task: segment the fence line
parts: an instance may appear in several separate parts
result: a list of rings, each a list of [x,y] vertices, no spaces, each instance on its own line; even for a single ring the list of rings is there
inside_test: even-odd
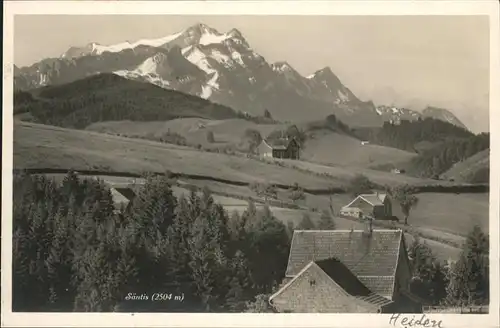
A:
[[[489,306],[485,305],[481,306],[462,306],[464,307],[457,306],[453,307],[439,306],[424,306],[423,308],[423,312],[426,313],[443,313],[466,314],[476,314],[489,313]]]

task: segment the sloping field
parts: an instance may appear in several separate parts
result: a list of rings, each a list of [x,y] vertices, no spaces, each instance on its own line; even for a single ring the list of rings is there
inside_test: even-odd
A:
[[[158,137],[167,132],[179,134],[184,137],[189,144],[199,144],[205,147],[214,147],[226,145],[238,146],[241,142],[247,129],[253,129],[259,131],[263,137],[267,136],[271,131],[284,127],[284,125],[262,124],[258,124],[242,119],[211,120],[200,118],[180,118],[168,121],[153,122],[119,121],[101,122],[92,124],[85,129],[91,131],[119,134],[135,137],[145,136],[149,134]],[[211,143],[207,142],[207,131],[212,131],[214,135],[215,143]]]
[[[387,164],[396,164],[406,162],[413,158],[416,154],[389,147],[368,144],[362,145],[361,141],[346,135],[325,130],[313,133],[306,142],[301,157],[305,160],[322,164],[344,166],[350,166],[365,167],[382,165]]]
[[[258,124],[242,119],[211,120],[200,118],[180,118],[174,120],[158,122],[143,122],[121,121],[101,122],[92,124],[85,129],[90,131],[105,132],[136,137],[151,135],[158,137],[167,132],[176,133],[184,136],[189,144],[199,144],[205,147],[215,147],[227,145],[238,147],[241,143],[247,129],[253,129],[259,131],[262,137],[266,137],[273,131],[280,129],[286,129],[287,124]],[[411,159],[416,154],[389,147],[374,145],[362,145],[360,141],[352,137],[327,130],[310,132],[301,154],[303,160],[330,165],[366,167],[388,164],[404,163]],[[215,143],[207,143],[207,131],[213,131]]]
[[[14,167],[18,169],[27,168],[55,168],[88,170],[119,171],[123,172],[140,173],[147,171],[163,172],[167,170],[188,174],[208,176],[231,180],[249,182],[257,181],[284,184],[289,185],[295,183],[307,188],[326,188],[336,181],[332,179],[327,179],[288,168],[284,168],[244,158],[215,153],[200,152],[186,147],[174,146],[143,140],[124,138],[85,131],[63,129],[49,126],[26,123],[15,124],[14,131]]]
[[[465,235],[470,232],[474,225],[479,225],[486,234],[489,230],[489,193],[464,193],[460,194],[448,193],[423,193],[417,195],[419,199],[419,204],[410,212],[409,222],[411,225],[434,229],[461,235]],[[399,206],[393,203],[393,210],[396,215],[402,217]]]
[[[486,234],[489,230],[489,193],[465,193],[461,194],[447,193],[421,193],[417,195],[419,202],[417,206],[411,210],[408,223],[413,227],[416,227],[427,235],[431,235],[455,242],[463,242],[463,236],[468,234],[474,225],[479,225]],[[330,201],[329,196],[325,196],[307,195],[307,207],[322,209],[328,208]],[[339,212],[342,207],[349,203],[353,198],[346,194],[331,195],[332,203],[335,211]],[[404,217],[397,202],[393,201],[393,214],[398,216],[402,221]]]
[[[483,170],[489,171],[490,161],[490,150],[488,149],[480,152],[472,156],[461,162],[455,164],[446,172],[442,176],[443,178],[450,179],[454,179],[455,181],[468,182],[474,177],[474,175]],[[484,179],[487,181],[489,179]]]
[[[311,171],[319,174],[323,173],[337,177],[346,181],[350,180],[358,174],[363,174],[372,181],[378,184],[384,185],[386,184],[391,186],[394,185],[406,184],[415,185],[423,185],[444,184],[443,181],[438,181],[430,179],[421,179],[400,174],[396,174],[380,171],[356,167],[342,166],[331,166],[308,162],[303,161],[283,160],[288,166],[297,167],[300,169]]]

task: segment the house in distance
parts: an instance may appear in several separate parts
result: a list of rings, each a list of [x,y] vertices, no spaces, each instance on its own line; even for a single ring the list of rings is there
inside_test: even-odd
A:
[[[422,301],[410,292],[409,286],[412,275],[403,232],[399,230],[371,230],[371,224],[369,230],[294,230],[284,284],[268,301],[276,312],[285,313],[422,313]]]
[[[113,212],[118,213],[122,210],[127,209],[131,206],[133,200],[136,196],[136,195],[133,189],[128,187],[111,187],[110,190],[112,196],[114,208],[115,208]]]
[[[300,146],[295,138],[282,137],[284,138],[280,138],[272,140],[267,140],[263,139],[257,148],[257,151],[260,156],[269,158],[288,159],[293,159],[297,160],[300,159]]]
[[[358,195],[355,199],[348,204],[341,208],[341,215],[359,218],[366,217],[370,217],[374,219],[384,219],[392,217],[392,204],[389,196],[385,193],[377,193],[379,192],[371,194],[362,194]]]

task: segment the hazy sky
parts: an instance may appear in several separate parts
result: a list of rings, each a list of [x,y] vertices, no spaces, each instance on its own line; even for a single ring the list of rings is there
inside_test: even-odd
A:
[[[486,131],[489,127],[489,28],[487,16],[166,16],[84,16],[64,15],[44,16],[16,16],[14,22],[14,52],[15,64],[19,66],[30,65],[46,57],[57,57],[71,46],[83,46],[90,42],[109,44],[140,39],[161,37],[177,32],[198,22],[202,22],[222,32],[227,31],[234,27],[239,29],[254,50],[266,58],[269,63],[285,60],[305,76],[325,66],[330,66],[341,81],[363,100],[372,100],[376,103],[423,107],[428,104],[452,109],[457,116],[474,131]]]

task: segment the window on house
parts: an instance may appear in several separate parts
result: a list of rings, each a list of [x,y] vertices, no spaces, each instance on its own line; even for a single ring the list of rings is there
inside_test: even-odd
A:
[[[314,279],[312,279],[309,281],[310,285],[311,286],[315,286],[316,282]]]

